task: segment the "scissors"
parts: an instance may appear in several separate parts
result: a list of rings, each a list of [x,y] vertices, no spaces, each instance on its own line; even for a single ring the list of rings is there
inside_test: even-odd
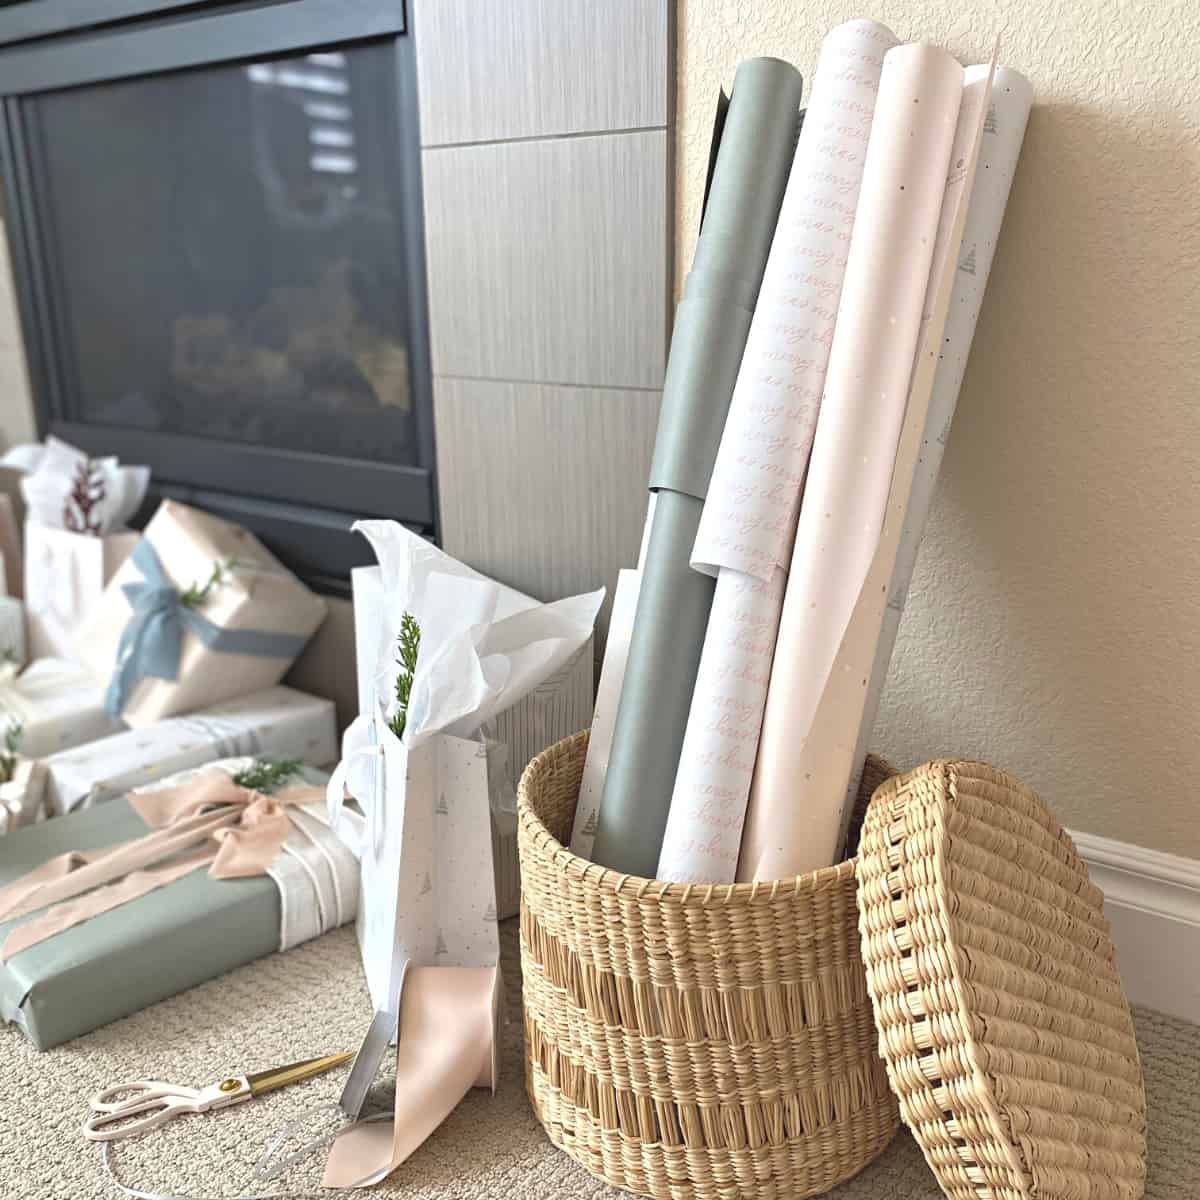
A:
[[[350,1060],[355,1055],[348,1052],[310,1059],[255,1074],[230,1076],[204,1088],[193,1088],[161,1082],[141,1080],[112,1085],[97,1093],[90,1102],[91,1114],[82,1126],[83,1137],[93,1141],[112,1141],[151,1130],[184,1113],[198,1113],[226,1107],[261,1096],[282,1087],[326,1072]]]

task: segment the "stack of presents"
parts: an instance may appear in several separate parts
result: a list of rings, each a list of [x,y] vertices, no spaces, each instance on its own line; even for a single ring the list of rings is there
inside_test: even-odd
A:
[[[361,842],[380,797],[355,797],[339,782],[338,805],[326,802],[327,781],[343,755],[333,702],[280,682],[325,619],[327,605],[246,529],[173,500],[163,500],[139,533],[125,527],[145,501],[149,471],[86,455],[54,439],[8,452],[0,466],[0,655],[0,1015],[44,1050],[231,969],[354,920],[359,907]],[[486,758],[497,919],[516,911],[515,781],[531,754],[587,724],[592,713],[591,609],[584,628],[496,710],[470,734]],[[223,857],[247,830],[225,830],[201,844],[193,832],[217,808],[173,799],[220,772],[247,798],[288,792],[286,834],[268,860],[231,869]],[[395,688],[394,607],[404,603],[382,565],[353,573],[356,652],[361,713],[386,713],[375,688]],[[455,564],[465,580],[485,581],[512,614],[542,607]],[[420,539],[384,522],[389,546]]]

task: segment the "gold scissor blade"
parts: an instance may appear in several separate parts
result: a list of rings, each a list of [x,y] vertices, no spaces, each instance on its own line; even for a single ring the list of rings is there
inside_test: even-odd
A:
[[[270,1070],[245,1076],[250,1087],[251,1095],[257,1097],[287,1085],[321,1074],[345,1063],[354,1057],[353,1052],[343,1052],[302,1061]]]

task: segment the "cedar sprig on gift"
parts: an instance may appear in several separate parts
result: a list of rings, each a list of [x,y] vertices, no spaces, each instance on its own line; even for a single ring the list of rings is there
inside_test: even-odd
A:
[[[214,563],[210,576],[203,584],[193,583],[180,594],[180,602],[184,607],[195,608],[206,602],[213,589],[223,583],[236,564],[236,560],[230,558]]]
[[[389,727],[398,739],[402,739],[406,726],[408,707],[416,666],[420,640],[420,627],[411,613],[405,612],[402,617],[398,641],[398,662],[401,668],[395,683],[396,710],[389,722]]]
[[[0,783],[7,783],[13,779],[17,765],[19,749],[23,734],[23,725],[18,722],[11,722],[4,731],[3,738],[4,749],[0,753]]]
[[[262,793],[270,793],[301,772],[303,764],[297,759],[257,759],[249,766],[241,769],[232,776],[232,781],[237,785],[250,790]]]
[[[63,526],[68,530],[93,536],[100,536],[102,532],[100,507],[106,497],[107,489],[103,473],[98,464],[90,460],[83,460],[77,466],[71,490],[63,504]]]

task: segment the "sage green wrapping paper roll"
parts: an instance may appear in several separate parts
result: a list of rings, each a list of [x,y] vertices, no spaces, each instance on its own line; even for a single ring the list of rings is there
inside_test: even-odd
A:
[[[650,877],[656,868],[714,590],[713,578],[690,569],[692,549],[796,145],[802,82],[795,68],[777,59],[759,58],[742,63],[735,75],[693,263],[676,314],[649,485],[657,496],[599,813],[593,861],[623,872]]]

